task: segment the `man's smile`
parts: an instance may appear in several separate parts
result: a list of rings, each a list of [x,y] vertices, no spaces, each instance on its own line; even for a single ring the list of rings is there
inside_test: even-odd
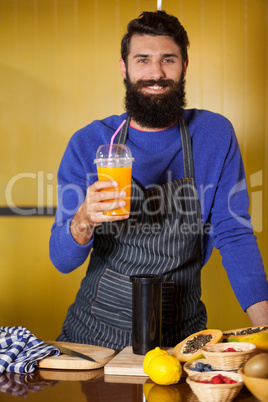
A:
[[[169,86],[164,87],[159,85],[155,85],[151,86],[146,86],[145,88],[151,92],[156,93],[163,93],[168,87]]]
[[[161,94],[166,92],[171,89],[169,83],[164,83],[166,84],[162,85],[158,83],[148,83],[144,82],[140,89],[143,93],[156,94]]]
[[[147,86],[147,88],[156,90],[164,88],[161,86],[155,85],[153,86]]]
[[[168,87],[158,86],[159,85],[155,85],[153,86],[147,86],[143,87],[143,91],[146,93],[151,94],[161,94],[165,92],[166,92],[166,91]]]

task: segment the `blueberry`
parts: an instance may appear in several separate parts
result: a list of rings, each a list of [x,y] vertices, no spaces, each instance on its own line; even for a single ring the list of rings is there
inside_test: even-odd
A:
[[[198,371],[193,367],[191,367],[190,370],[194,371]]]
[[[204,367],[204,364],[202,362],[198,362],[195,367],[196,370],[199,371],[203,371]]]
[[[207,367],[211,369],[212,369],[212,366],[210,364],[206,364]]]

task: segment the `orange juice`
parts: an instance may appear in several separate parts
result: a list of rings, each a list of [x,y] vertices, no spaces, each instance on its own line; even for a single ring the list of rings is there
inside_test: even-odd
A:
[[[125,191],[127,195],[122,199],[127,203],[124,207],[111,210],[104,212],[104,215],[124,215],[129,214],[130,210],[131,189],[131,185],[132,167],[110,167],[112,168],[104,167],[97,167],[98,177],[99,181],[112,180],[118,182],[118,187],[107,189],[107,191]],[[105,202],[111,201],[110,199]]]

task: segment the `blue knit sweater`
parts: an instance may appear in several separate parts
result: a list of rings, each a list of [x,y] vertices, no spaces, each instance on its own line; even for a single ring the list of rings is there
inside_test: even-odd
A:
[[[254,303],[268,299],[268,286],[262,260],[252,228],[248,212],[249,200],[246,187],[244,170],[238,143],[231,123],[222,116],[208,111],[192,109],[185,111],[185,117],[191,134],[196,184],[202,212],[202,218],[205,232],[204,241],[204,263],[206,263],[211,255],[213,246],[220,249],[223,264],[226,270],[232,287],[240,304],[244,310]],[[113,133],[125,117],[124,113],[120,116],[112,116],[100,121],[95,121],[76,132],[70,140],[61,162],[58,174],[59,192],[59,203],[50,238],[50,258],[57,269],[64,273],[70,272],[82,264],[87,258],[92,247],[93,239],[87,244],[83,246],[76,243],[70,232],[70,223],[77,209],[84,199],[87,187],[98,179],[94,160],[97,148],[102,144],[108,144]],[[133,166],[133,176],[140,185],[147,189],[156,184],[161,184],[184,177],[184,173],[181,138],[177,124],[169,128],[155,132],[140,131],[130,126],[127,142],[135,159]],[[212,225],[209,233],[208,224]]]

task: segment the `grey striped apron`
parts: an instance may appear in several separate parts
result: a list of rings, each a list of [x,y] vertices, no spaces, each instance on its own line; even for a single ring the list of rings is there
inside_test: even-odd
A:
[[[194,170],[190,134],[183,118],[179,122],[182,141],[185,177],[145,191],[133,178],[131,192],[131,212],[128,220],[103,224],[95,229],[93,249],[88,269],[75,301],[70,307],[63,326],[63,331],[58,340],[92,344],[119,349],[132,344],[132,285],[128,277],[137,274],[159,274],[164,276],[162,304],[162,346],[173,346],[189,335],[205,328],[207,319],[205,307],[201,300],[201,281],[200,276],[202,265],[202,229],[201,212],[194,179]],[[129,119],[117,137],[117,143],[125,143],[127,138]]]

